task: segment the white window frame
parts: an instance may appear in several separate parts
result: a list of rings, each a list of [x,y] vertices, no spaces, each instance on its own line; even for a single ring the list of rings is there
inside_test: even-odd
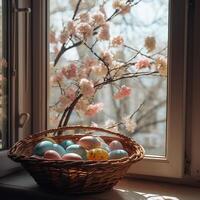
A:
[[[169,37],[168,60],[168,86],[167,109],[167,127],[166,150],[166,157],[154,156],[147,156],[141,161],[131,166],[128,172],[130,174],[135,174],[155,176],[166,177],[172,177],[179,178],[183,177],[184,173],[185,143],[185,118],[186,80],[186,65],[187,31],[187,16],[188,0],[175,0],[177,1],[170,0],[169,5]]]

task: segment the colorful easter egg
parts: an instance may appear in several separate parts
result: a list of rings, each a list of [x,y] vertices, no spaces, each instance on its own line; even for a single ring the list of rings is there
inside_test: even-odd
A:
[[[123,149],[123,145],[121,144],[122,143],[116,140],[114,140],[109,144],[110,150],[114,150]]]
[[[109,145],[105,143],[101,143],[101,148],[105,150],[109,153],[111,151]]]
[[[66,153],[68,154],[64,154],[62,157],[63,160],[82,160],[82,157],[79,155],[75,153]]]
[[[56,160],[60,160],[61,158],[60,154],[57,152],[53,150],[49,150],[44,153],[44,158],[49,159]]]
[[[81,140],[77,141],[79,142],[77,143],[86,149],[89,150],[95,148],[97,148],[101,146],[101,143],[96,137],[92,136],[85,136],[79,139]]]
[[[104,143],[106,143],[103,139],[102,137],[98,136],[96,138],[99,142]]]
[[[109,159],[109,155],[107,151],[103,149],[99,148],[97,148],[89,150],[87,155],[88,159],[89,160],[98,161],[103,160],[107,160]]]
[[[49,141],[42,141],[37,144],[35,146],[33,150],[33,154],[40,156],[43,156],[46,151],[49,150],[53,150],[53,143]]]
[[[60,156],[62,156],[67,153],[66,152],[65,150],[61,145],[57,144],[53,144],[53,150],[60,154]]]
[[[109,159],[119,159],[124,157],[128,157],[128,153],[124,150],[123,150],[117,149],[119,150],[114,150],[109,153]]]
[[[60,145],[65,149],[69,146],[74,144],[75,143],[71,140],[65,140],[61,142]]]
[[[87,159],[87,153],[85,149],[81,146],[77,144],[73,144],[75,145],[70,145],[70,146],[66,148],[66,153],[75,153],[81,156],[84,160]]]
[[[56,142],[54,139],[47,137],[46,137],[41,140],[43,141],[49,141],[53,143],[57,143]]]

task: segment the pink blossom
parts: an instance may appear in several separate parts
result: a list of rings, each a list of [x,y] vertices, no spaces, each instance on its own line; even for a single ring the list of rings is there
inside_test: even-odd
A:
[[[81,13],[80,15],[79,13],[79,18],[81,22],[89,22],[90,21],[90,17],[89,13]]]
[[[67,88],[65,91],[65,93],[66,97],[72,101],[75,99],[76,95],[76,90],[73,88]]]
[[[101,77],[103,77],[107,74],[108,70],[106,66],[104,65],[97,65],[92,67],[92,71],[94,74],[95,75]]]
[[[62,43],[66,43],[69,38],[69,35],[67,31],[62,31],[60,35],[60,42]]]
[[[77,32],[84,38],[82,39],[86,39],[92,35],[93,30],[91,26],[87,23],[80,23],[77,27]]]
[[[114,96],[115,99],[119,99],[120,100],[128,96],[130,96],[131,92],[131,88],[124,85],[120,88],[120,89]]]
[[[87,100],[83,98],[81,98],[76,105],[76,107],[75,107],[77,111],[80,111],[85,112],[87,110],[88,104],[89,106],[88,100]]]
[[[103,13],[102,12],[98,12],[93,15],[92,16],[93,19],[96,24],[97,25],[101,25],[105,24],[106,20],[105,22],[105,17]]]
[[[63,79],[63,74],[59,72],[60,73],[54,74],[56,75],[51,76],[50,81],[52,83],[57,83],[62,81]]]
[[[72,20],[68,22],[67,26],[67,30],[69,34],[70,35],[74,35],[76,32],[76,28],[75,24],[73,20]]]
[[[113,56],[109,51],[105,51],[101,53],[101,57],[107,65],[111,65],[113,60]]]
[[[84,78],[80,80],[80,90],[83,95],[87,97],[92,97],[90,96],[94,95],[95,90],[94,87],[93,83],[87,79]]]
[[[91,117],[95,115],[99,112],[103,110],[103,103],[95,103],[97,104],[92,104],[88,106],[86,111],[85,114],[87,116]]]
[[[76,65],[72,63],[68,68],[62,68],[62,72],[64,76],[68,79],[69,79],[73,78],[77,76],[77,66]]]
[[[140,69],[145,68],[150,66],[150,63],[149,59],[142,59],[138,61],[135,65],[138,69]]]
[[[129,2],[128,4],[126,0],[114,0],[112,5],[114,9],[119,10],[120,10],[120,13],[123,14],[129,13],[131,8],[131,4]]]
[[[122,45],[124,42],[124,40],[122,36],[117,36],[112,39],[112,44],[114,47]]]
[[[109,40],[110,38],[109,27],[108,23],[102,26],[98,35],[98,38],[101,40]]]

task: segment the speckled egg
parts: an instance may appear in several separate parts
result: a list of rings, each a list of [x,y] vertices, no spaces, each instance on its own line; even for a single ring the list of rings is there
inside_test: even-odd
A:
[[[123,151],[123,145],[121,144],[122,143],[116,140],[114,140],[109,144],[110,150],[115,150],[122,149]]]
[[[88,150],[100,147],[101,145],[101,143],[96,137],[92,136],[85,136],[81,138],[78,142],[78,144],[82,146],[83,147]]]
[[[62,157],[63,160],[82,160],[82,157],[79,155],[75,153],[66,153],[68,154],[64,154]]]
[[[87,153],[85,149],[81,146],[77,144],[73,144],[75,145],[70,145],[70,146],[66,148],[66,153],[75,153],[79,155],[85,160],[87,159]]]
[[[119,150],[114,150],[109,153],[109,159],[119,159],[124,157],[128,157],[128,153],[124,150],[123,150],[117,149]]]
[[[44,158],[54,160],[58,160],[62,159],[59,153],[53,150],[49,150],[44,153]]]
[[[65,140],[61,142],[60,145],[65,149],[69,146],[75,144],[72,140]]]
[[[46,151],[49,150],[53,150],[53,143],[49,141],[42,141],[38,143],[37,143],[34,148],[33,150],[33,154],[40,156],[43,156]]]
[[[107,160],[109,159],[109,155],[107,151],[101,148],[97,148],[89,150],[87,155],[88,159],[89,160],[98,161],[103,160]]]
[[[109,153],[111,151],[109,145],[105,143],[101,143],[101,148],[105,150]]]
[[[66,152],[65,150],[61,145],[57,144],[53,144],[53,150],[60,154],[60,156],[62,156],[67,153]]]

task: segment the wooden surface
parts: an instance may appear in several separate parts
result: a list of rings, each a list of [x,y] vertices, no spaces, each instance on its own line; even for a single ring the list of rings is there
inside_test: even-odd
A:
[[[162,183],[158,183],[150,181],[146,181],[130,179],[124,179],[119,182],[112,190],[102,193],[97,194],[79,195],[58,194],[53,191],[46,191],[42,190],[26,172],[22,171],[14,174],[0,179],[0,193],[1,197],[3,196],[5,200],[10,199],[20,200],[25,199],[31,200],[32,199],[42,200],[49,199],[47,200],[57,199],[57,200],[61,199],[84,200],[200,200],[200,189],[196,188],[170,184]]]

